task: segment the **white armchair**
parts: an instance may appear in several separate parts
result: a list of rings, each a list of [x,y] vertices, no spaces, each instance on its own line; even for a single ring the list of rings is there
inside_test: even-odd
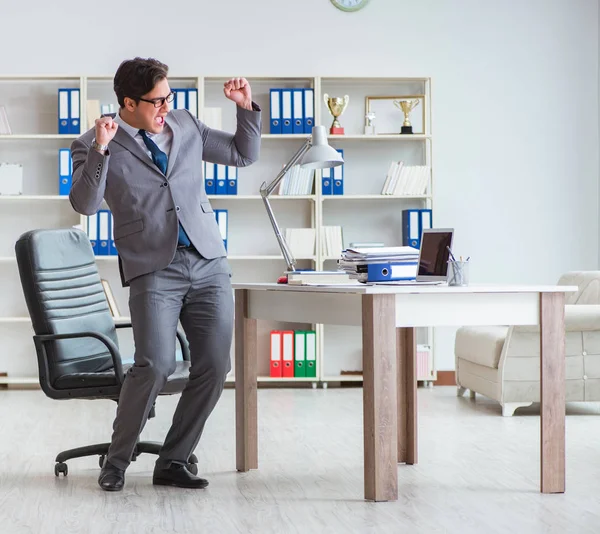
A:
[[[493,326],[489,327],[463,327],[458,330],[455,341],[455,356],[457,392],[460,397],[468,388],[472,398],[478,393],[496,400],[502,405],[502,415],[511,417],[516,409],[540,401],[540,350],[539,327],[531,326]],[[578,286],[579,292],[566,294],[565,318],[566,338],[566,401],[600,401],[600,271],[578,271],[564,274],[557,284]]]

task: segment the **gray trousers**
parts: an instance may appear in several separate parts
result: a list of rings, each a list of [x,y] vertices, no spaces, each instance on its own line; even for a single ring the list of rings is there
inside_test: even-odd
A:
[[[113,465],[124,470],[129,466],[136,442],[147,420],[149,412],[169,375],[174,372],[176,363],[176,329],[180,320],[189,343],[191,358],[189,382],[182,393],[158,460],[163,465],[168,466],[172,462],[186,464],[198,443],[206,422],[222,393],[226,377],[231,368],[230,355],[233,327],[233,295],[230,278],[231,271],[226,257],[206,261],[195,249],[178,249],[172,263],[165,269],[138,277],[131,281],[129,302],[135,346],[134,364],[128,371],[121,391],[107,460]]]

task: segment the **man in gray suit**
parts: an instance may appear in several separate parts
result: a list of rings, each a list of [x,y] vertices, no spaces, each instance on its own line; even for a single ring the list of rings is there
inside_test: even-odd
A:
[[[260,149],[261,109],[252,101],[250,84],[243,78],[234,78],[224,84],[224,95],[237,105],[237,128],[235,134],[209,128],[186,110],[168,110],[174,98],[167,79],[168,67],[154,59],[135,58],[120,64],[114,79],[114,88],[120,107],[118,116],[97,118],[94,127],[72,143],[73,179],[70,200],[74,210],[85,215],[96,214],[104,198],[113,214],[114,237],[123,285],[130,286],[129,302],[135,346],[135,362],[126,375],[119,401],[110,448],[98,481],[102,489],[115,492],[123,488],[125,471],[130,463],[136,442],[159,392],[175,368],[175,337],[179,319],[189,341],[191,359],[189,382],[182,394],[154,470],[153,484],[203,489],[209,482],[192,474],[187,468],[188,460],[198,443],[206,421],[221,395],[226,377],[231,368],[230,351],[233,328],[233,297],[230,279],[231,273],[221,235],[204,188],[202,161],[242,167],[257,161]]]

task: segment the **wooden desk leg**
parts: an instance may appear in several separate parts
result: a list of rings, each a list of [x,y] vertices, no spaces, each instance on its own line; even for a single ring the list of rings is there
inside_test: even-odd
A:
[[[235,290],[235,385],[236,407],[236,466],[238,471],[245,471],[258,468],[258,441],[257,418],[257,320],[248,318],[248,306],[249,290]]]
[[[395,310],[395,295],[379,295],[362,295],[363,376],[364,459],[364,477],[365,499],[377,501],[394,501],[398,499],[397,442],[397,397]]]
[[[404,462],[408,464],[416,464],[418,459],[417,416],[416,337],[415,328],[397,328],[397,381],[398,431],[398,462]]]
[[[541,360],[540,364],[541,372],[540,380],[541,414],[541,493],[565,493],[565,379],[565,335],[564,312],[565,298],[564,293],[540,293],[540,326]]]

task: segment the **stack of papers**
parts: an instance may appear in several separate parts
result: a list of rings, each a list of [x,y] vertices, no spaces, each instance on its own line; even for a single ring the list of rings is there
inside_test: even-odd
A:
[[[344,250],[338,262],[340,269],[346,272],[351,279],[355,279],[361,282],[375,282],[399,280],[411,280],[416,278],[419,253],[419,249],[405,246],[401,247],[385,247],[351,248]]]
[[[356,284],[357,282],[351,279],[346,272],[342,271],[297,271],[293,272],[289,272],[287,276],[288,278],[288,285],[330,285],[341,284],[345,285],[350,284]]]

